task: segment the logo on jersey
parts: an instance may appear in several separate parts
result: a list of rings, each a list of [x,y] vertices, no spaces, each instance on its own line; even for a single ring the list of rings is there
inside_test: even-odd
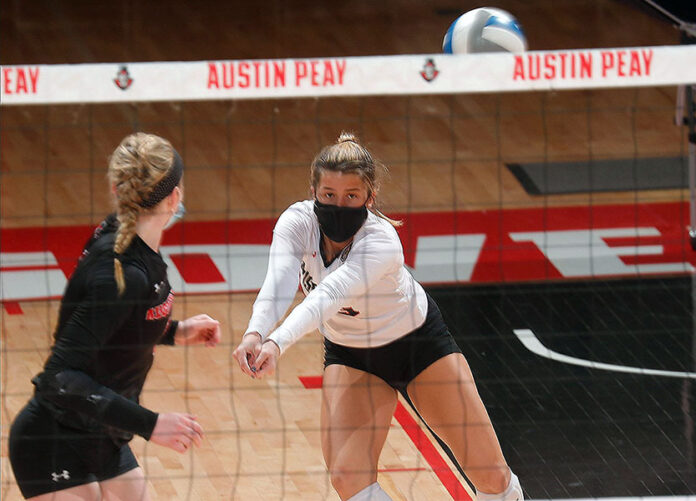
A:
[[[159,319],[164,318],[170,315],[173,305],[174,295],[171,290],[166,300],[162,303],[149,309],[146,314],[146,320],[155,320]]]
[[[106,219],[99,224],[99,225],[94,228],[91,239],[82,251],[81,256],[80,254],[79,261],[81,261],[89,255],[89,248],[93,242],[94,242],[100,237],[107,225]]]
[[[345,262],[352,247],[352,242],[351,242],[342,250],[340,255],[339,258],[341,263],[345,263]]]
[[[343,307],[338,313],[346,315],[353,317],[358,316],[360,312],[355,310],[351,307]]]
[[[305,291],[309,292],[316,288],[317,284],[313,280],[306,268],[304,261],[301,264],[301,278],[302,286]]]
[[[54,482],[58,482],[61,479],[68,480],[70,479],[70,475],[68,471],[63,469],[62,473],[57,473],[55,472],[51,473],[52,479]]]

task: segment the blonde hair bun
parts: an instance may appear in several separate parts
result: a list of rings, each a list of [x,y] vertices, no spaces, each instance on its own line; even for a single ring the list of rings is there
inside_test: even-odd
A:
[[[337,141],[337,144],[341,144],[347,142],[352,142],[358,144],[357,138],[354,134],[349,132],[343,131],[340,135]]]

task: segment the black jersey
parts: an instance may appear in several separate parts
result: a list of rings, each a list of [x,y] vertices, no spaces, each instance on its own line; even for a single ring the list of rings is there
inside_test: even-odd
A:
[[[152,363],[154,344],[173,344],[176,322],[170,321],[173,296],[166,274],[166,265],[161,256],[136,235],[127,249],[120,257],[126,285],[125,292],[119,296],[114,275],[114,258],[113,245],[118,222],[112,214],[96,229],[67,285],[62,299],[52,352],[44,366],[44,370],[33,379],[37,400],[49,409],[61,424],[84,430],[110,435],[117,444],[126,443],[135,433],[149,439],[157,420],[157,414],[139,405],[139,396]]]

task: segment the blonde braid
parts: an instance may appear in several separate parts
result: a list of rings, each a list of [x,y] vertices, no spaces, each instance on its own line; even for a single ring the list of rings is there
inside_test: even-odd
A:
[[[121,254],[127,249],[136,233],[136,224],[139,211],[139,207],[133,199],[137,192],[133,186],[127,186],[134,184],[131,180],[122,183],[121,187],[117,187],[117,198],[118,202],[117,213],[119,224],[114,244],[114,251],[117,255],[114,259],[114,269],[119,295],[123,294],[125,290],[125,281],[121,262],[117,256]],[[118,194],[120,190],[123,194]]]
[[[109,180],[115,188],[117,216],[119,223],[113,249],[116,255],[114,259],[114,273],[119,295],[124,293],[126,285],[121,262],[119,257],[129,246],[136,234],[136,225],[140,211],[144,210],[141,206],[155,186],[167,173],[173,164],[174,156],[174,149],[167,140],[151,134],[137,133],[126,137],[116,149],[109,162]]]

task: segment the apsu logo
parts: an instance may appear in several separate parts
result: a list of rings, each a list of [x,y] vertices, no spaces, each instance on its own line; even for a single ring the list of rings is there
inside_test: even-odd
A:
[[[432,58],[428,58],[425,62],[422,70],[420,73],[423,78],[428,82],[432,81],[439,75],[439,71],[436,67],[434,60]]]
[[[128,71],[127,66],[120,66],[120,68],[116,75],[114,82],[121,90],[127,90],[131,85],[133,81]]]

